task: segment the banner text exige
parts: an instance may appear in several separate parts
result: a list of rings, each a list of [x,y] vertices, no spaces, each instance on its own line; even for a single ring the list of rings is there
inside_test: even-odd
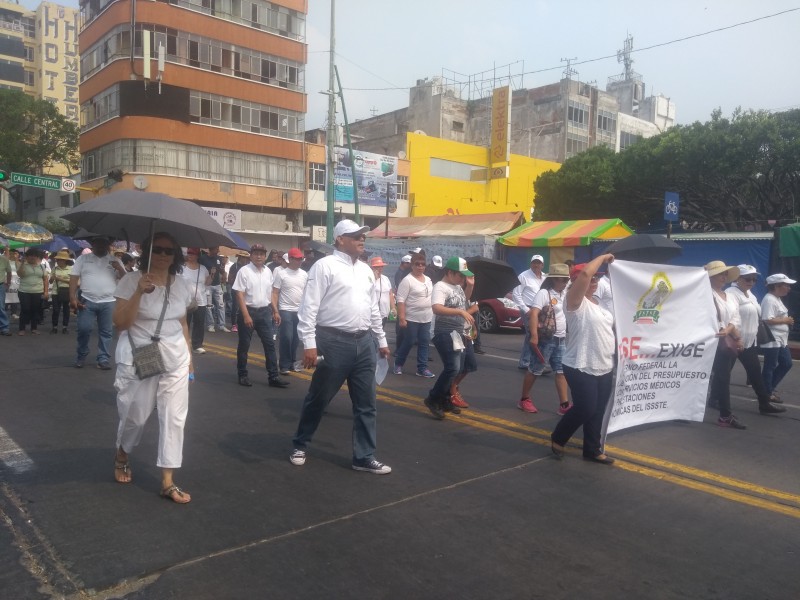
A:
[[[708,275],[702,268],[685,267],[616,261],[609,266],[612,287],[619,360],[612,399],[613,403],[607,433],[646,423],[678,419],[703,421],[711,370],[718,342],[716,317]]]

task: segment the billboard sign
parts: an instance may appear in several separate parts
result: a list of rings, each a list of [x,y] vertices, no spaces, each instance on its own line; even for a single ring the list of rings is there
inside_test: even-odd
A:
[[[352,165],[349,149],[338,147],[334,149],[336,157],[334,173],[334,202],[353,203],[353,169],[355,169],[359,206],[376,206],[387,207],[387,192],[390,200],[396,200],[397,184],[397,158],[389,156],[359,151],[354,151]]]

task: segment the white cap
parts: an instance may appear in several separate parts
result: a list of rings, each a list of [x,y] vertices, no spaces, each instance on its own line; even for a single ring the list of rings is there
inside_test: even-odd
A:
[[[438,268],[442,268],[443,266],[443,260],[441,256],[437,255],[436,255],[432,258],[432,262],[434,266]]]
[[[337,223],[334,229],[334,238],[336,238],[346,234],[366,233],[370,231],[370,228],[366,226],[361,226],[349,219],[344,219]]]
[[[282,257],[284,261],[284,262],[288,263],[289,262],[289,258],[288,253],[284,253]]]
[[[544,263],[544,259],[542,255],[536,254],[532,256],[530,262],[539,261],[543,263]]]
[[[791,285],[796,283],[796,281],[791,279],[784,274],[779,273],[771,275],[766,278],[766,284],[769,285],[783,283],[789,284]]]
[[[401,263],[410,263],[411,261],[411,257],[408,253],[407,255],[404,255],[401,259]]]
[[[420,254],[424,251],[423,250],[421,247],[417,247],[412,250],[411,249],[411,254]]]
[[[755,267],[751,265],[746,264],[738,265],[739,271],[739,277],[750,275],[760,275]]]

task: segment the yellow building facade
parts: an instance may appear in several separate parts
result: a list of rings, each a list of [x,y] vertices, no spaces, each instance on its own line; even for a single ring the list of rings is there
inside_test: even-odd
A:
[[[490,165],[489,148],[465,144],[409,132],[407,136],[407,158],[410,163],[409,184],[409,216],[428,216],[470,214],[485,214],[520,210],[529,219],[535,203],[533,183],[541,173],[560,168],[559,163],[512,154],[506,168],[497,169],[497,165]]]

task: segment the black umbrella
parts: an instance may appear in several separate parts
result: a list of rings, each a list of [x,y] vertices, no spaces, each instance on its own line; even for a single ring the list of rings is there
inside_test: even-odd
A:
[[[193,247],[238,246],[225,230],[200,207],[192,202],[171,197],[165,194],[144,192],[136,190],[121,190],[93,199],[65,213],[63,218],[93,233],[131,241],[140,242],[154,233],[164,231],[174,236],[181,245]]]
[[[332,255],[335,247],[329,244],[313,240],[308,242],[307,242],[306,246],[316,254],[325,256]]]
[[[471,299],[480,300],[494,298],[502,298],[515,287],[519,284],[518,276],[512,267],[506,261],[487,258],[479,256],[466,258],[468,269],[475,274],[475,285]]]
[[[682,248],[675,242],[659,234],[635,234],[610,244],[604,252],[613,254],[616,258],[635,262],[663,264],[682,254]]]

